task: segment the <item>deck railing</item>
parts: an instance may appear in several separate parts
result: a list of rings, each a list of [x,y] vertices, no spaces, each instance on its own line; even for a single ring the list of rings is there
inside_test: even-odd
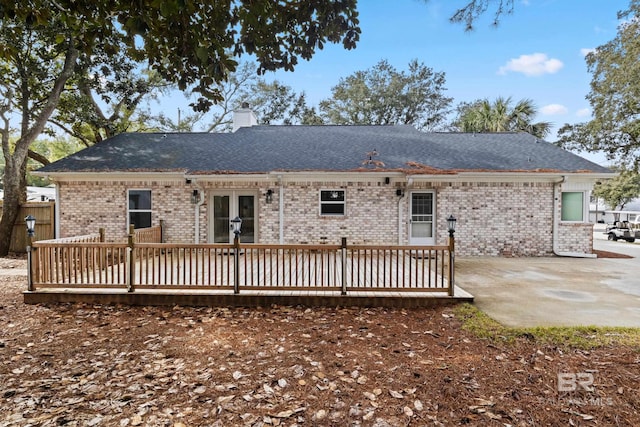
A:
[[[196,244],[138,243],[130,239],[129,243],[34,242],[31,266],[31,290],[38,288],[94,288],[121,287],[133,292],[137,289],[173,289],[232,290],[236,293],[247,290],[287,291],[291,290],[338,291],[344,295],[351,291],[387,291],[446,292],[453,296],[454,280],[453,240],[449,245],[431,246],[387,246],[347,245],[346,239],[339,245]]]
[[[104,229],[100,229],[98,233],[61,238],[45,240],[38,241],[38,243],[83,243],[104,242]]]
[[[146,228],[135,229],[133,225],[130,228],[129,232],[129,236],[133,236],[134,241],[137,243],[162,243],[163,237],[163,231],[164,225],[161,219],[160,225]]]

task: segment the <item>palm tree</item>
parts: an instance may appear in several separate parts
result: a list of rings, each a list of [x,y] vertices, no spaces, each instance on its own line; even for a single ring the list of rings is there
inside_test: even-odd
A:
[[[453,126],[464,132],[526,132],[543,139],[550,132],[552,124],[548,122],[531,122],[538,112],[532,100],[528,99],[519,100],[512,109],[512,98],[499,97],[492,103],[487,99],[479,100],[469,104],[463,104],[459,109],[459,115]]]

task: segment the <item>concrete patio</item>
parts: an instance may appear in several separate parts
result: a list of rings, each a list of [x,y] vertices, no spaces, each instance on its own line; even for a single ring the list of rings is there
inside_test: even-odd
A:
[[[557,326],[584,326],[588,325],[605,326],[640,327],[640,243],[610,242],[597,226],[594,235],[594,249],[630,255],[635,258],[605,258],[591,259],[554,257],[546,258],[458,258],[457,263],[457,284],[474,296],[474,302],[477,307],[502,324],[513,327]]]

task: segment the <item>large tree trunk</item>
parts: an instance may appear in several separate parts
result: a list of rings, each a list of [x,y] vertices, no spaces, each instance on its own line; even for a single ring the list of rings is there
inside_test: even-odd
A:
[[[20,206],[26,200],[26,164],[30,146],[43,131],[48,120],[58,105],[60,97],[66,83],[73,74],[75,66],[79,53],[71,44],[66,53],[64,65],[38,115],[34,117],[29,110],[29,102],[23,102],[21,111],[22,119],[21,136],[15,143],[15,147],[11,153],[9,143],[9,121],[3,110],[2,118],[6,124],[1,131],[3,152],[5,160],[3,213],[0,222],[0,256],[6,256],[9,252],[13,226],[17,218]],[[29,90],[28,85],[23,85],[25,89],[22,94],[23,101],[29,99]]]
[[[6,162],[4,174],[4,196],[2,216],[0,220],[0,256],[5,256],[9,253],[13,228],[19,213],[20,206],[26,199],[26,188],[24,188],[24,181],[21,172],[26,167],[26,157],[21,160],[13,156],[10,162]]]

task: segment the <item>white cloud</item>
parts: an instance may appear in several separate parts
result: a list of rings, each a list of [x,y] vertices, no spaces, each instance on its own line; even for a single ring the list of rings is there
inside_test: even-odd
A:
[[[559,59],[549,58],[546,54],[540,53],[535,53],[530,55],[522,55],[518,58],[509,60],[506,65],[500,67],[498,74],[503,75],[511,71],[523,73],[527,76],[537,76],[545,74],[553,74],[559,71],[564,65]]]
[[[585,56],[590,53],[593,53],[597,50],[594,48],[581,48],[580,51],[581,55],[584,56]]]
[[[568,110],[565,106],[558,104],[551,104],[545,106],[540,109],[541,113],[545,115],[562,115],[567,114]]]
[[[591,115],[591,111],[590,108],[584,108],[577,111],[576,114],[577,117],[587,117]]]

